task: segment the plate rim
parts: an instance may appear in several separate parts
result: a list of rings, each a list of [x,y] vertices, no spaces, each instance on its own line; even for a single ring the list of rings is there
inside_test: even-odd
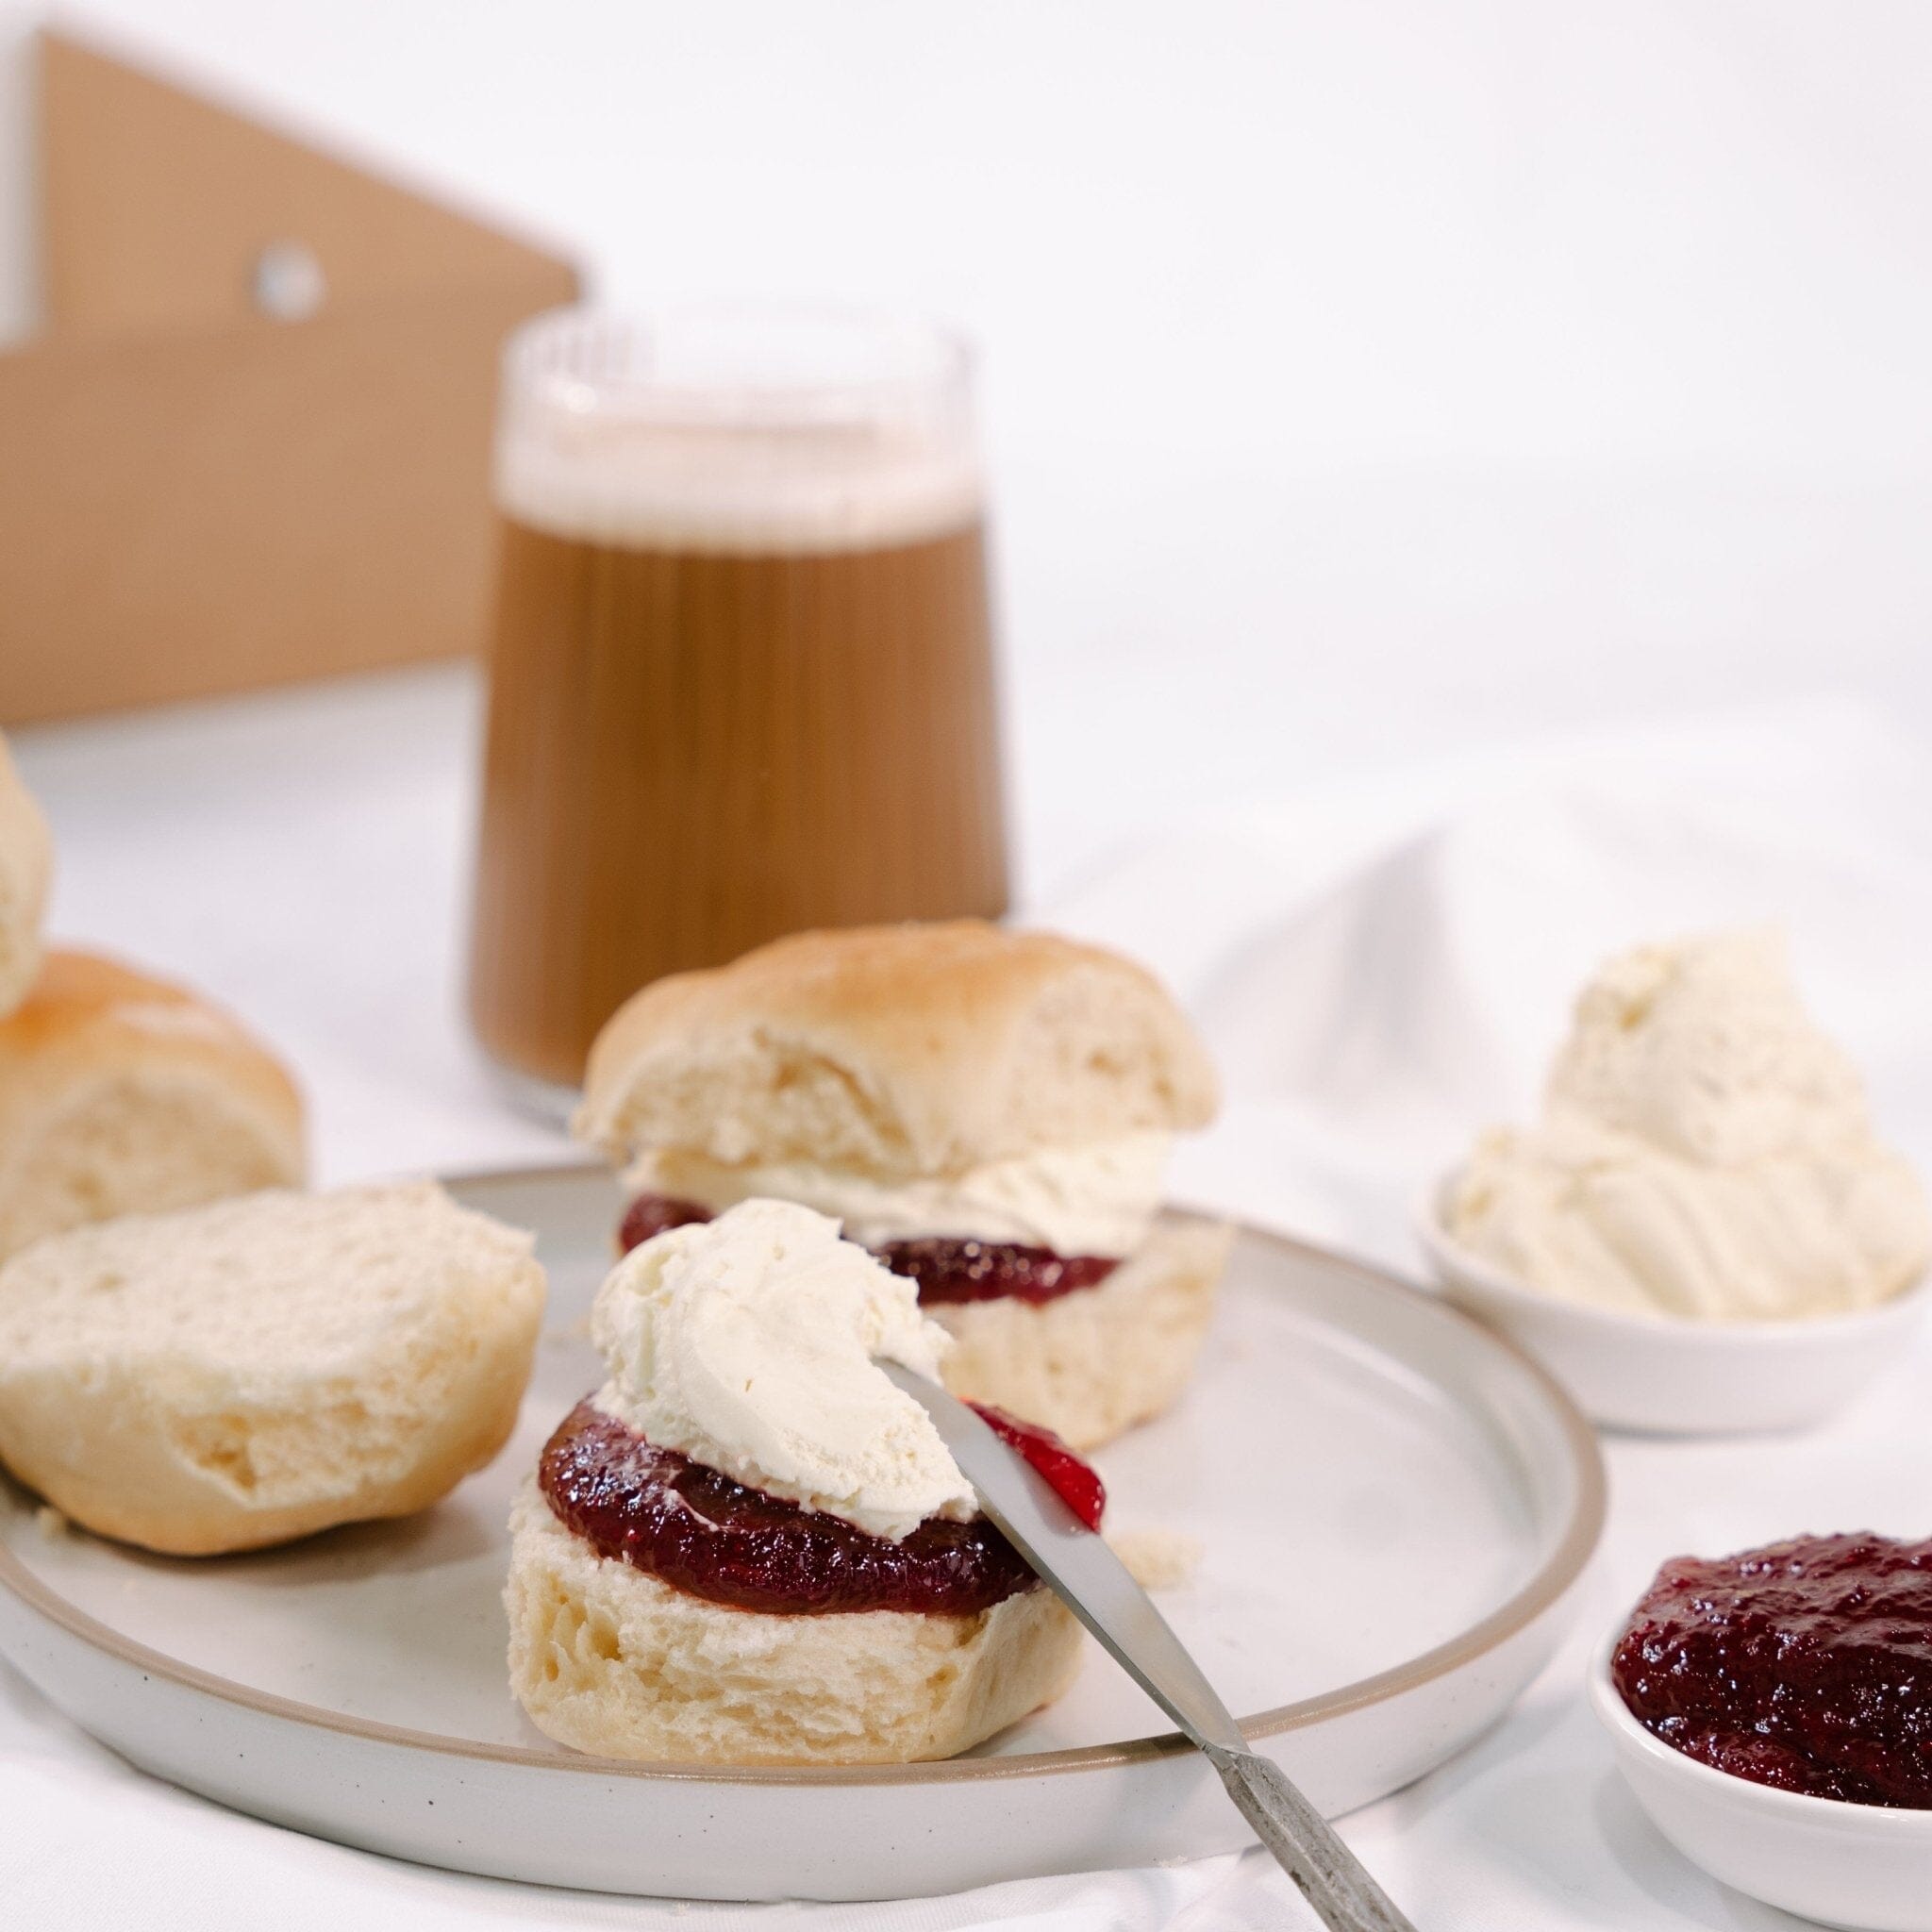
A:
[[[65,1633],[112,1658],[176,1687],[265,1717],[392,1748],[531,1770],[703,1784],[836,1788],[1030,1777],[1148,1763],[1193,1749],[1178,1731],[1115,1742],[980,1758],[956,1758],[899,1765],[744,1766],[637,1761],[464,1740],[341,1713],[253,1688],[154,1650],[100,1622],[42,1581],[4,1541],[0,1541],[0,1588]],[[1528,1351],[1438,1294],[1369,1261],[1225,1214],[1239,1236],[1352,1275],[1373,1292],[1421,1305],[1507,1357],[1537,1386],[1561,1433],[1576,1488],[1575,1505],[1551,1554],[1515,1592],[1466,1630],[1382,1672],[1306,1699],[1239,1718],[1249,1741],[1277,1737],[1402,1695],[1463,1668],[1530,1628],[1579,1581],[1601,1539],[1607,1512],[1607,1481],[1599,1438],[1570,1394]],[[592,1163],[568,1162],[435,1175],[444,1188],[541,1183],[567,1175],[604,1174]]]

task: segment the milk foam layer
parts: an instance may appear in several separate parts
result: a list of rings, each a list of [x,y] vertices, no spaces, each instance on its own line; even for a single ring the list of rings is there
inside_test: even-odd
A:
[[[561,537],[625,547],[779,554],[887,547],[953,534],[979,519],[983,491],[963,355],[937,332],[875,317],[726,308],[674,312],[634,325],[575,312],[540,319],[517,338],[508,356],[494,458],[498,507],[519,522]]]
[[[1640,949],[1609,964],[1579,998],[1573,1033],[1553,1069],[1541,1123],[1530,1131],[1496,1130],[1479,1141],[1446,1208],[1451,1234],[1522,1281],[1562,1298],[1629,1312],[1707,1320],[1797,1319],[1871,1307],[1902,1290],[1924,1268],[1932,1236],[1924,1195],[1907,1162],[1875,1138],[1857,1069],[1809,1021],[1793,989],[1777,935],[1752,930]]]
[[[625,1176],[631,1190],[694,1201],[716,1213],[746,1199],[763,1196],[797,1202],[841,1222],[846,1239],[871,1248],[894,1241],[947,1236],[1046,1248],[1060,1256],[1128,1257],[1146,1241],[1158,1210],[1172,1135],[1153,1130],[1084,1145],[1037,1150],[949,1174],[890,1175],[820,1167],[800,1162],[730,1166],[688,1150],[658,1149],[644,1155]]]
[[[932,1515],[969,1520],[976,1509],[973,1491],[920,1404],[895,1387],[875,1364],[886,1358],[936,1380],[949,1337],[919,1311],[914,1286],[840,1236],[835,1222],[791,1203],[754,1199],[708,1223],[675,1228],[647,1241],[619,1263],[597,1292],[591,1329],[609,1374],[594,1403],[657,1443],[771,1493],[841,1517],[874,1534],[898,1541]]]

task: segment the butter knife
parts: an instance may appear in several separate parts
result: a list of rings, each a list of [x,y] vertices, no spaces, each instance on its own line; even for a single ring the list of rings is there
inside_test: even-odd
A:
[[[1332,1932],[1415,1932],[1413,1927],[1324,1821],[1274,1763],[1250,1750],[1237,1723],[1188,1651],[1101,1536],[1085,1527],[1047,1481],[974,1412],[932,1382],[892,1362],[881,1364],[893,1382],[922,1404],[992,1522],[1089,1630],[1207,1757],[1243,1817]]]

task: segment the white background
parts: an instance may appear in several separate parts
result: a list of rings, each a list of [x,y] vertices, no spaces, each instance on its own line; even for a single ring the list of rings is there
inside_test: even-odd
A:
[[[1366,4],[1014,0],[955,7],[791,0],[98,0],[67,15],[433,186],[573,244],[612,300],[721,291],[806,292],[905,301],[960,319],[980,338],[999,507],[1024,861],[1044,889],[1093,849],[1202,795],[1257,791],[1579,722],[1622,721],[1848,684],[1931,727],[1932,507],[1932,12],[1906,1],[1651,0],[1588,8],[1539,0],[1366,0]],[[1070,767],[1079,806],[1051,825],[1032,822],[1048,760]],[[21,114],[11,131],[12,237],[22,228]]]

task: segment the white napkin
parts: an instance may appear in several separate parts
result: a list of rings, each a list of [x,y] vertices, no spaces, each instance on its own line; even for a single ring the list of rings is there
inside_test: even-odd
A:
[[[1179,1191],[1267,1221],[1406,1260],[1401,1209],[1426,1179],[1456,1158],[1479,1124],[1528,1115],[1578,988],[1602,959],[1642,940],[1765,921],[1784,927],[1807,1004],[1866,1069],[1883,1126],[1923,1160],[1932,1152],[1932,786],[1909,747],[1864,710],[1843,706],[1544,749],[1477,772],[1446,770],[1410,782],[1406,798],[1311,798],[1294,809],[1231,814],[1123,859],[1050,914],[1050,923],[1132,951],[1168,975],[1202,1024],[1225,1078],[1224,1120],[1182,1158]]]

